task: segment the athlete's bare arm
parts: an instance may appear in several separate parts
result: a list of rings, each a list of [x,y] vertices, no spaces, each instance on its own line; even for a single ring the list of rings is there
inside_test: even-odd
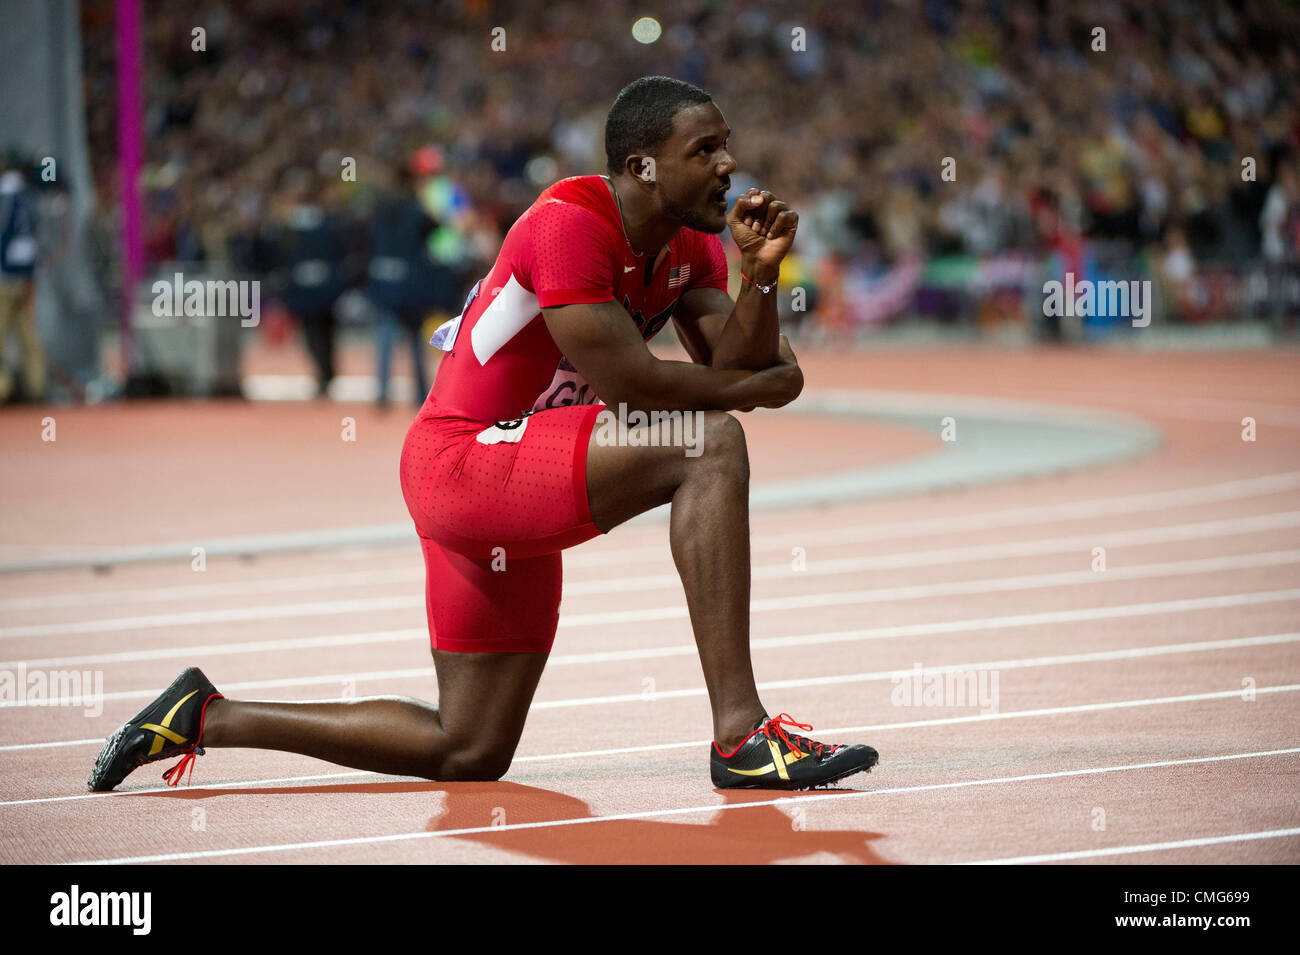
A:
[[[729,314],[723,310],[739,304],[721,289],[709,287],[690,290],[681,297],[673,315],[673,321],[681,344],[695,363],[712,367],[722,367],[713,363],[717,345],[728,322]],[[778,361],[798,367],[797,359],[786,336],[778,335]],[[763,403],[762,407],[776,408],[785,405],[788,401]],[[801,391],[803,380],[801,370],[798,376]]]
[[[681,296],[672,315],[679,339],[696,362],[720,370],[739,368],[760,370],[780,361],[779,343],[780,339],[775,302],[776,291],[766,294],[742,281],[739,297],[735,301],[723,290],[711,287],[690,289]],[[751,329],[753,339],[771,337],[778,343],[771,359],[765,354],[769,346],[762,345],[763,358],[755,358],[760,350],[746,348],[751,336],[745,329]],[[751,269],[742,263],[741,270],[752,277]]]
[[[788,360],[780,360],[758,372],[739,369],[721,370],[693,363],[658,359],[650,352],[629,313],[617,302],[613,300],[602,303],[569,305],[543,309],[544,319],[556,345],[607,404],[649,411],[730,410],[790,402],[802,389],[802,374],[791,352]]]
[[[716,288],[691,289],[683,294],[674,313],[674,323],[687,350],[697,362],[719,370],[741,368],[761,370],[794,358],[787,341],[782,349],[774,287],[765,293],[755,286],[776,286],[780,263],[792,248],[799,215],[769,192],[752,189],[736,201],[726,218],[741,255],[742,285],[735,301],[725,292]]]

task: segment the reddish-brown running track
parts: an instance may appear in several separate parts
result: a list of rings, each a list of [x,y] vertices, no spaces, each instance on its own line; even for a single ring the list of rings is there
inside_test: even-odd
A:
[[[1295,353],[936,350],[802,355],[810,389],[861,388],[1009,398],[1119,411],[1161,428],[1162,446],[1136,458],[1076,472],[967,489],[754,514],[754,659],[767,706],[815,725],[819,739],[871,742],[882,753],[878,769],[833,792],[720,794],[707,778],[709,711],[663,523],[635,523],[568,553],[562,626],[513,768],[502,783],[450,784],[379,777],[270,751],[211,751],[197,761],[191,788],[166,789],[157,763],[138,771],[113,795],[82,792],[99,741],[191,663],[232,697],[295,700],[436,692],[424,632],[422,568],[416,543],[212,559],[197,573],[190,560],[0,575],[0,672],[90,671],[103,674],[103,711],[6,703],[0,710],[0,862],[167,860],[222,863],[666,862],[975,862],[992,860],[1169,863],[1300,862],[1300,364]],[[3,562],[159,542],[194,545],[237,535],[403,522],[396,459],[409,414],[338,404],[167,403],[88,409],[10,409],[1,414]],[[888,464],[937,450],[939,433],[762,411],[745,417],[755,486],[810,474]],[[997,705],[903,705],[893,674],[919,664],[997,678]],[[355,417],[357,441],[341,441],[341,417]],[[56,418],[56,441],[40,440],[44,415]],[[1255,419],[1256,441],[1242,441],[1244,417]]]

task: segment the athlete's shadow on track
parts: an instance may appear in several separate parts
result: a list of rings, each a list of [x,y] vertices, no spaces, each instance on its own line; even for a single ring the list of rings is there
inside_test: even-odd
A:
[[[709,818],[700,812],[673,823],[651,819],[617,819],[513,829],[518,824],[595,819],[587,802],[566,794],[518,784],[500,782],[447,784],[444,811],[429,821],[428,830],[480,830],[449,837],[468,840],[502,850],[570,864],[763,864],[827,853],[844,862],[860,864],[886,864],[869,845],[883,834],[873,832],[817,829],[818,817],[833,801],[819,800],[800,807],[798,794],[791,794],[786,811],[771,805],[741,808],[747,803],[772,801],[774,793],[723,793],[724,805]]]
[[[199,788],[140,793],[141,797],[195,799],[238,796],[333,794],[378,795],[405,793],[445,793],[442,811],[425,826],[428,832],[451,831],[444,838],[470,841],[500,850],[568,864],[765,864],[825,853],[852,864],[887,864],[870,845],[884,834],[866,831],[816,828],[835,801],[821,799],[800,805],[800,795],[754,791],[721,793],[723,802],[710,818],[703,811],[668,822],[657,819],[597,819],[586,802],[564,793],[510,782],[455,783],[395,781],[385,782],[229,789]],[[785,806],[761,805],[745,808],[746,804],[768,802],[780,797]]]

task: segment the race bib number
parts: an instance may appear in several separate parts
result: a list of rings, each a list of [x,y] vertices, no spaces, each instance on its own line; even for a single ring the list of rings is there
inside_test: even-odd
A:
[[[573,405],[583,405],[603,403],[589,383],[573,367],[566,359],[562,358],[550,385],[537,399],[532,410],[537,411]]]

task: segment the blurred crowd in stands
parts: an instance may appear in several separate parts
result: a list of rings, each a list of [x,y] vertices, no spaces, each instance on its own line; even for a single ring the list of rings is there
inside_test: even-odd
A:
[[[741,164],[730,200],[754,183],[773,190],[802,213],[799,239],[781,279],[807,288],[818,329],[843,332],[915,314],[985,323],[1042,310],[1029,291],[1059,273],[1158,280],[1171,318],[1198,320],[1297,307],[1214,299],[1202,279],[1217,274],[1257,289],[1295,272],[1300,248],[1300,11],[1293,2],[1172,0],[867,0],[852,4],[665,0],[654,7],[664,32],[655,44],[637,44],[629,28],[645,10],[629,0],[585,4],[427,0],[197,0],[145,4],[146,167],[143,180],[149,262],[199,262],[265,277],[323,356],[345,291],[391,282],[422,244],[421,294],[366,295],[380,309],[386,344],[417,336],[421,315],[458,313],[466,291],[491,263],[505,231],[544,187],[562,176],[602,172],[604,117],[619,88],[640,74],[659,73],[694,82],[712,93],[732,128],[731,149]],[[109,233],[119,212],[115,138],[113,10],[109,0],[83,4],[86,99],[98,201]],[[404,238],[375,248],[394,227]]]

